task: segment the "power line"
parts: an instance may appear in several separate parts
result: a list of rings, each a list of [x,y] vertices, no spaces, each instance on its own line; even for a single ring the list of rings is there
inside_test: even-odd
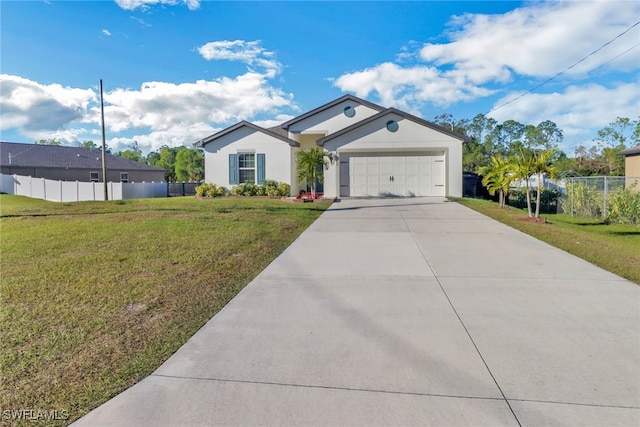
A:
[[[518,96],[512,99],[511,100],[489,110],[485,115],[490,113],[511,103],[535,91],[546,84],[583,62],[631,30],[636,26],[640,25],[640,21],[638,21],[621,33],[600,47],[567,68],[539,84],[533,88]],[[607,62],[596,68],[597,69],[621,56],[634,48],[638,46],[637,44],[631,48]]]

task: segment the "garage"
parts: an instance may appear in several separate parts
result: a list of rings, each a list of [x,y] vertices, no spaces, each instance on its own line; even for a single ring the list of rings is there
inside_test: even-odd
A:
[[[445,196],[445,158],[444,153],[363,153],[342,155],[340,163],[340,179],[341,187],[340,192],[342,197],[417,196]]]
[[[317,145],[324,148],[334,161],[327,168],[324,175],[324,195],[333,197],[460,197],[462,192],[462,145],[468,138],[396,109],[389,108],[338,131],[331,133],[317,141]]]

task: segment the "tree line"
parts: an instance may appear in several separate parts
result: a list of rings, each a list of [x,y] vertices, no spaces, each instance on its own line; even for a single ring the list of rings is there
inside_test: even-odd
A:
[[[540,152],[554,149],[553,155],[549,160],[560,176],[624,175],[624,158],[616,153],[622,150],[640,144],[640,117],[634,120],[624,117],[617,117],[615,121],[598,131],[589,147],[582,144],[575,148],[572,158],[559,148],[564,138],[564,133],[553,121],[546,120],[536,125],[524,124],[514,120],[508,120],[501,123],[480,113],[472,119],[456,119],[450,114],[443,114],[435,117],[434,122],[446,128],[469,136],[471,141],[463,146],[463,167],[465,172],[478,173],[482,167],[490,165],[494,156],[500,156],[506,159],[519,155],[524,151]]]

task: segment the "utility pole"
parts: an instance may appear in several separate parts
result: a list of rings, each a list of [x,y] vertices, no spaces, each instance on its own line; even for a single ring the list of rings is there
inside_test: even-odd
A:
[[[101,118],[102,136],[102,170],[103,180],[104,196],[104,200],[107,201],[108,199],[107,173],[106,164],[106,145],[105,128],[104,115],[103,94],[103,90],[102,79],[99,80],[100,92]]]

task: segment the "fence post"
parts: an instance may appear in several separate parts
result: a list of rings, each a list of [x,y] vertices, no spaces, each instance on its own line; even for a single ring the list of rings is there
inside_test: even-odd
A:
[[[608,189],[607,176],[604,176],[604,191],[603,210],[603,221],[606,221],[607,217],[607,195]]]

